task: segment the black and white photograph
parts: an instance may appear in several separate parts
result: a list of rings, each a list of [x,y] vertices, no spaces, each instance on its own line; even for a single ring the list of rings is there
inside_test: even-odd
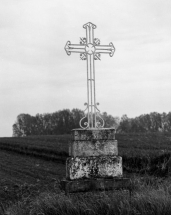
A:
[[[134,215],[171,214],[171,22],[171,1],[167,0],[105,0],[80,0],[0,0],[0,156],[0,215],[105,215],[109,214],[122,215]]]

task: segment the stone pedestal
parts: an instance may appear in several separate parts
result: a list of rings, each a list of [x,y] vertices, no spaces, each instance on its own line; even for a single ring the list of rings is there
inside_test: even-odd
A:
[[[115,178],[109,179],[99,178],[95,179],[95,178],[93,179],[75,180],[65,180],[61,181],[61,187],[65,192],[66,194],[69,193],[85,192],[92,191],[90,192],[97,191],[101,191],[118,190],[125,189],[130,191],[131,192],[130,180],[127,178]]]
[[[115,140],[115,129],[111,128],[111,129],[100,128],[102,129],[75,129],[71,131],[72,136],[72,140],[69,147],[69,153],[70,157],[66,160],[66,180],[62,181],[61,184],[62,188],[67,192],[91,191],[92,187],[96,189],[111,189],[123,187],[124,182],[126,187],[128,187],[128,179],[123,179],[122,157],[118,156],[118,147],[117,140]]]

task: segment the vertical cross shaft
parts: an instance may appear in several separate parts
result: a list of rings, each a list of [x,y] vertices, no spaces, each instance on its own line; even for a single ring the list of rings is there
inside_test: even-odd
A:
[[[87,61],[87,104],[86,102],[87,107],[84,111],[88,110],[87,117],[88,122],[83,123],[87,126],[86,127],[82,127],[81,123],[83,119],[87,118],[86,117],[86,116],[81,119],[80,122],[80,126],[85,129],[88,128],[93,128],[102,127],[104,126],[104,122],[100,115],[99,114],[100,112],[97,107],[98,103],[96,103],[95,82],[95,64],[94,60],[100,60],[100,54],[103,53],[109,54],[112,57],[115,51],[115,49],[112,43],[108,45],[100,45],[100,40],[96,38],[94,38],[94,30],[96,26],[90,22],[82,26],[86,29],[86,38],[80,38],[81,40],[80,44],[71,44],[70,41],[67,42],[65,48],[67,54],[70,55],[72,51],[73,52],[76,53],[80,53],[80,58]],[[102,125],[99,124],[101,123],[97,121],[97,117],[99,117],[102,121]]]
[[[87,97],[88,119],[88,123],[90,128],[96,127],[96,103],[95,84],[95,74],[94,57],[94,53],[95,49],[94,44],[94,28],[96,28],[96,26],[91,23],[89,23],[83,26],[86,30],[86,38],[87,42],[86,49],[87,67]]]

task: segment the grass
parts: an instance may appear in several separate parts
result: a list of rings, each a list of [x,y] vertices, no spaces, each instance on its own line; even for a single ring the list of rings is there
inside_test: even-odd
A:
[[[159,179],[152,177],[147,176],[145,177],[136,176],[131,179],[135,189],[131,199],[126,191],[108,192],[87,193],[77,194],[66,196],[59,191],[48,192],[48,191],[42,193],[32,198],[31,197],[25,198],[9,206],[7,210],[5,210],[5,214],[12,215],[73,215],[104,215],[108,214],[123,215],[135,215],[139,214],[146,215],[152,214],[151,215],[171,214],[171,190],[170,179],[164,180]]]

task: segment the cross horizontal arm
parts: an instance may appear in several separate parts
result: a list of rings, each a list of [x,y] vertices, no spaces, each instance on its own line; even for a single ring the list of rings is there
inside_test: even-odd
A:
[[[85,45],[83,44],[84,45],[80,44],[72,44],[70,43],[72,42],[68,41],[65,46],[65,50],[68,56],[69,54],[70,56],[71,52],[80,53],[85,53]]]
[[[111,58],[113,56],[115,51],[115,47],[114,47],[113,43],[109,43],[109,45],[96,45],[95,48],[95,50],[96,48],[95,53],[105,53],[110,55]]]

